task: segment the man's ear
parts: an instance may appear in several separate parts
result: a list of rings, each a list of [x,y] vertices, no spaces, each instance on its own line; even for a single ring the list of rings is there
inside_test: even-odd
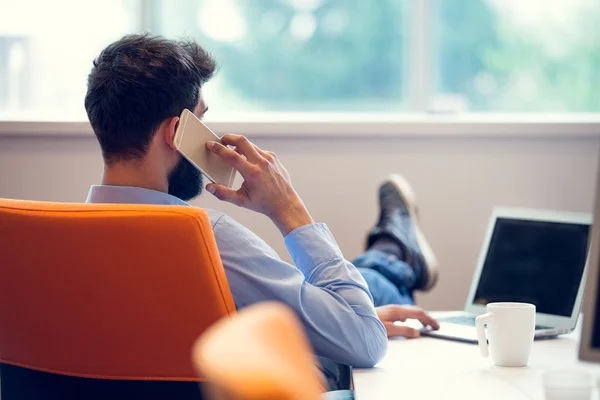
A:
[[[174,140],[175,133],[179,122],[179,117],[171,117],[163,122],[162,127],[162,134],[164,138],[165,142],[172,150],[176,150],[176,146]]]

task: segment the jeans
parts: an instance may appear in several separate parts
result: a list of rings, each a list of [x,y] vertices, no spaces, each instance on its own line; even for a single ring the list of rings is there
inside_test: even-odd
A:
[[[381,251],[372,249],[368,250],[353,261],[353,263],[367,282],[376,307],[388,304],[414,305],[413,290],[417,281],[418,277],[413,268],[409,265],[395,256]]]

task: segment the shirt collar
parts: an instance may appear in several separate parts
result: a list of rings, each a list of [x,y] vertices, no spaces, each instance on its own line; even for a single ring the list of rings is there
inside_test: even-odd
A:
[[[172,205],[189,206],[189,204],[176,197],[163,192],[137,187],[125,186],[93,185],[90,189],[86,203],[106,203],[129,204],[145,204],[168,205]]]

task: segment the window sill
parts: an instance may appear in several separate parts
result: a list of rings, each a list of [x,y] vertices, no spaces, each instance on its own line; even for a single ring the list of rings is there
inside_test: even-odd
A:
[[[253,113],[251,114],[238,114],[225,118],[208,118],[206,122],[215,132],[224,133],[229,132],[246,135],[253,138],[280,138],[369,137],[497,137],[545,137],[585,138],[600,137],[600,114],[463,114],[457,115],[403,114],[299,113]],[[0,137],[92,137],[92,130],[88,122],[42,121],[0,121]]]

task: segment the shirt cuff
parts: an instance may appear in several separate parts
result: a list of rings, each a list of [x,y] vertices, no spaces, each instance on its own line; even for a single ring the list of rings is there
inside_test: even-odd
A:
[[[296,266],[306,277],[310,276],[311,272],[316,268],[327,262],[338,259],[343,259],[342,253],[326,224],[320,223],[316,224],[311,224],[300,227],[289,233],[284,240],[286,247]]]

